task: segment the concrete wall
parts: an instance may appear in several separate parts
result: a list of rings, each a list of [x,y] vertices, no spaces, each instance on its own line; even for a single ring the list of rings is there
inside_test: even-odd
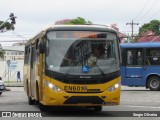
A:
[[[10,68],[9,75],[9,81],[17,81],[17,71],[20,71],[21,81],[23,81],[23,71],[24,61],[22,60],[18,60],[20,61],[13,61],[13,63],[17,63],[16,64],[10,67],[9,68]],[[8,81],[8,65],[7,65],[6,61],[0,61],[0,76],[1,76],[3,81]]]

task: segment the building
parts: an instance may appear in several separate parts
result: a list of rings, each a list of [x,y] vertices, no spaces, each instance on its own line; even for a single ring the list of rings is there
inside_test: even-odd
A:
[[[152,31],[148,31],[144,33],[138,38],[137,42],[160,42],[160,35],[156,35],[156,33]]]
[[[11,60],[15,61],[20,60],[24,60],[24,46],[3,46],[3,49],[5,52],[3,61],[4,59],[4,61]]]
[[[4,56],[1,60],[0,58],[0,78],[1,76],[3,80],[6,81],[8,80],[13,81],[17,81],[17,74],[20,70],[21,76],[20,74],[22,82],[23,80],[23,74],[24,58],[24,50],[25,46],[23,45],[16,45],[12,46],[2,46],[2,48],[5,52]],[[9,60],[9,65],[8,63]]]

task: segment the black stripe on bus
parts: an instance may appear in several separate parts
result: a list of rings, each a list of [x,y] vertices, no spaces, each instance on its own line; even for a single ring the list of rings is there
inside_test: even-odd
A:
[[[91,75],[90,78],[85,78],[85,76],[82,78],[79,77],[83,75],[70,75],[64,76],[64,74],[58,73],[53,71],[47,70],[45,72],[46,76],[47,76],[61,82],[69,84],[99,84],[108,82],[119,77],[120,77],[120,71],[116,71],[116,72],[103,75]]]

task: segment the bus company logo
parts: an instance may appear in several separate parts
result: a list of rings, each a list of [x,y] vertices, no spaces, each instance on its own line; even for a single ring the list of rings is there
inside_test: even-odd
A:
[[[0,112],[2,113],[0,117],[42,117],[42,116],[41,112],[16,112],[18,111],[14,112],[10,112],[6,111],[8,112]]]
[[[12,116],[11,112],[2,112],[2,117],[12,117],[11,114]]]
[[[84,73],[88,73],[89,71],[89,66],[84,66],[83,65],[82,70]]]
[[[87,90],[87,86],[82,86],[81,89],[83,90]]]

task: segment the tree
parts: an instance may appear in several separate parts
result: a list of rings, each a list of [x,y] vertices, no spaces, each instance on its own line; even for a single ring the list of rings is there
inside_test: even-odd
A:
[[[5,24],[0,27],[0,32],[5,32],[9,30],[14,30],[14,28],[13,24],[9,23],[10,22],[6,22]],[[0,21],[0,25],[4,23],[3,21]]]
[[[0,45],[0,58],[3,58],[4,56],[5,51],[3,50],[1,44]]]
[[[55,25],[62,25],[66,23],[67,22],[71,21],[71,19],[61,19],[63,20],[59,20],[55,22]]]
[[[140,35],[148,31],[152,31],[156,33],[156,35],[160,35],[160,29],[159,31],[160,27],[160,21],[158,20],[153,20],[151,21],[149,22],[151,23],[147,23],[143,25],[142,24],[142,28],[141,26],[139,30],[139,35]]]
[[[71,21],[64,23],[67,24],[92,24],[92,22],[90,21],[86,21],[84,18],[80,17],[75,18],[77,19],[72,19]]]
[[[62,24],[60,25],[64,24],[69,25],[75,24],[79,25],[86,24],[92,24],[92,22],[90,21],[88,21],[81,17],[78,17],[74,19],[65,19],[57,21],[54,23],[57,25]]]

